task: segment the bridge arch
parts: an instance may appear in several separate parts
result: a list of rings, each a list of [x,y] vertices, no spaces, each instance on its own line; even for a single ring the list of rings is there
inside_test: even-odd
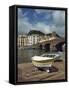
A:
[[[50,43],[48,43],[44,45],[45,51],[49,52],[50,50]]]
[[[43,47],[41,43],[39,46],[40,47],[38,48],[42,50],[42,46]]]
[[[50,43],[45,44],[47,43],[43,44],[41,44],[39,45],[39,49],[43,49],[47,52],[51,51],[50,50]]]
[[[55,45],[57,51],[63,51],[63,46],[64,42],[60,42]]]

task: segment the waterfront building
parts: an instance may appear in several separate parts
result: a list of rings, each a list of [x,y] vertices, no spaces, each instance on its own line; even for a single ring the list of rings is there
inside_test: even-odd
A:
[[[43,49],[47,51],[64,51],[65,49],[65,43],[64,45],[65,41],[64,38],[63,38],[60,36],[55,32],[50,33],[46,34],[42,33],[41,31],[31,30],[28,34],[22,35],[18,35],[18,47],[26,48],[24,47],[29,48],[38,48]]]
[[[28,34],[28,45],[31,45],[38,44],[42,37],[43,35],[44,37],[44,33],[40,32],[41,31],[31,30]]]
[[[27,46],[28,42],[28,40],[27,35],[18,35],[18,47],[22,47]]]

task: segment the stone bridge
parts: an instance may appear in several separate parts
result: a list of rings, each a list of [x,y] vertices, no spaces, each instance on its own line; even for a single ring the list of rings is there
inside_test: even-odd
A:
[[[62,38],[53,38],[51,39],[39,41],[39,43],[33,45],[32,48],[34,48],[45,49],[47,51],[62,51],[63,50],[63,46],[65,42],[66,41]]]

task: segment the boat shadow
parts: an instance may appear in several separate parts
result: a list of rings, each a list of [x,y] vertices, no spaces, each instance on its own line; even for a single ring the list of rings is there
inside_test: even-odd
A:
[[[53,72],[58,72],[58,68],[57,68],[54,66],[53,65],[50,69],[50,73]]]
[[[55,62],[62,62],[64,60],[60,59],[58,60],[53,61]]]
[[[40,68],[38,68],[38,70],[46,72],[49,68],[49,73],[56,72],[58,72],[58,68],[57,68],[54,66],[50,67],[46,68],[48,67]]]

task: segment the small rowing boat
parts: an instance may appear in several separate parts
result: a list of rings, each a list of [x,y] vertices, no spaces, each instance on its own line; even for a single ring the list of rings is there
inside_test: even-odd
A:
[[[37,67],[39,68],[43,68],[46,67],[44,68],[48,67],[46,68],[51,67],[52,67],[53,63],[55,60],[59,60],[59,59],[61,55],[58,53],[51,53],[47,54],[44,54],[40,56],[34,56],[30,59],[32,59],[32,64]]]

